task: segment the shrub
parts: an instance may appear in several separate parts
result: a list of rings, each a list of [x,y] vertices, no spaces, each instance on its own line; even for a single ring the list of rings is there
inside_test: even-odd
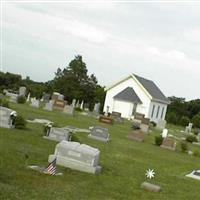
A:
[[[22,104],[24,104],[26,102],[26,98],[23,96],[18,96],[17,101],[17,103]]]
[[[6,107],[9,108],[9,104],[8,100],[4,99],[0,99],[0,106]]]
[[[193,123],[195,127],[200,128],[200,112],[192,118],[192,123]]]
[[[154,127],[156,127],[157,124],[153,121],[151,121],[150,124]]]
[[[79,107],[75,108],[76,111],[80,112],[84,111],[80,108]]]
[[[71,137],[71,141],[78,142],[80,143],[80,141],[78,137],[76,135],[72,134]]]
[[[15,128],[20,129],[24,129],[26,127],[26,123],[25,119],[21,116],[16,116],[16,119],[15,117],[14,122]]]
[[[198,141],[195,135],[189,135],[186,137],[186,141],[190,142],[190,143],[194,142],[198,142]]]
[[[196,149],[193,153],[194,156],[199,157],[200,157],[200,152],[197,150]]]
[[[194,132],[195,135],[198,135],[200,131],[199,128],[195,128],[193,132]]]
[[[186,152],[188,150],[188,146],[186,142],[181,142],[181,148],[182,152]]]
[[[168,114],[167,112],[166,121],[169,123],[171,123],[176,125],[177,124],[179,119],[176,113],[174,112],[169,112]]]
[[[155,136],[155,143],[158,147],[159,146],[161,145],[163,140],[162,136]]]
[[[180,124],[183,126],[185,126],[189,124],[190,120],[187,116],[182,116],[180,120]]]

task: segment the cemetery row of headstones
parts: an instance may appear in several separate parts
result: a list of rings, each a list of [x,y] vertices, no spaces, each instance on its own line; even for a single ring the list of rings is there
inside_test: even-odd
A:
[[[24,87],[20,87],[18,92],[14,93],[9,91],[9,90],[4,89],[3,92],[7,97],[9,97],[10,102],[16,103],[19,96],[21,96],[25,97],[26,95],[26,87],[22,86]]]

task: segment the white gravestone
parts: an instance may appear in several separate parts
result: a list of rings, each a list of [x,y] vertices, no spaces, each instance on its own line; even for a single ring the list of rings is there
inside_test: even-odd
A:
[[[33,107],[39,108],[40,104],[40,101],[36,99],[31,99],[31,104],[29,104]]]
[[[80,106],[80,110],[81,108],[83,111],[84,107],[84,101],[82,101]]]
[[[105,142],[108,142],[109,140],[109,135],[108,130],[107,128],[99,127],[93,127],[91,130],[90,135],[89,133],[88,137],[98,140]]]
[[[73,99],[72,104],[73,107],[77,106],[76,105],[76,99]]]
[[[63,110],[64,113],[74,116],[74,114],[75,108],[71,105],[65,105],[64,109]]]
[[[17,103],[17,100],[19,95],[14,93],[7,93],[8,94],[6,95],[10,97],[9,101],[15,103]]]
[[[161,119],[159,120],[158,121],[156,125],[156,128],[159,129],[163,130],[164,128],[165,130],[166,122],[166,121]]]
[[[70,140],[71,135],[69,131],[67,130],[61,129],[63,128],[58,128],[52,127],[48,132],[47,130],[46,136],[43,137],[46,139],[57,141],[60,142],[60,141],[65,140],[67,141]]]
[[[49,155],[49,157],[48,161],[51,162],[56,158],[57,158],[57,165],[58,165],[81,171],[82,171],[95,174],[101,171],[101,167],[98,165],[99,161],[100,151],[97,149],[84,144],[81,144],[77,142],[75,142],[61,141],[60,143],[56,145],[55,152],[53,155]]]
[[[5,107],[1,107],[0,105],[0,127],[8,128],[12,128],[14,127],[12,117],[12,115],[15,115],[16,117],[16,112],[13,110],[9,109]]]
[[[19,90],[19,96],[24,96],[25,98],[26,92],[26,87],[20,87]]]
[[[187,133],[191,133],[193,124],[191,123],[189,123],[187,127],[186,125],[185,132]]]
[[[162,138],[167,138],[168,134],[168,130],[167,129],[163,129],[162,134],[161,132]]]
[[[42,109],[46,110],[51,111],[53,110],[53,103],[47,102],[49,103],[45,103],[45,107]]]

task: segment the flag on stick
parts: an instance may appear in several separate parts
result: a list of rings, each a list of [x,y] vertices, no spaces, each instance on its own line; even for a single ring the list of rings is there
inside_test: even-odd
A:
[[[54,175],[56,174],[56,157],[48,166],[46,169],[45,168],[43,172],[47,174]]]

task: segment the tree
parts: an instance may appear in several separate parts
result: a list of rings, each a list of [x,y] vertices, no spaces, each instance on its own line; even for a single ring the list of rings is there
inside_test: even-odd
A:
[[[84,102],[90,103],[91,107],[96,102],[101,102],[101,104],[104,99],[103,100],[103,95],[99,95],[98,99],[96,96],[99,92],[102,87],[98,85],[98,83],[97,79],[94,74],[88,75],[88,72],[85,61],[84,63],[82,57],[83,56],[77,55],[69,64],[67,67],[62,70],[58,68],[56,73],[55,74],[54,83],[54,87],[55,91],[62,93],[65,97],[67,101],[71,102],[74,98],[80,100],[80,101],[84,100]]]

